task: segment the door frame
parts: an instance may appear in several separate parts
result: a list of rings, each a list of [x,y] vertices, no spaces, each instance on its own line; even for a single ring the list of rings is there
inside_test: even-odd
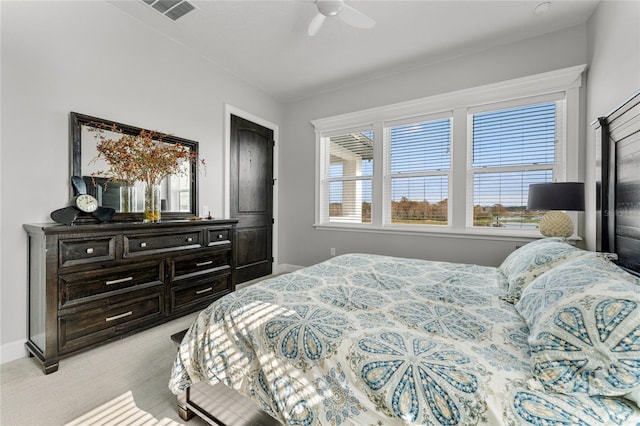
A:
[[[274,181],[273,192],[273,215],[274,221],[272,229],[272,254],[273,258],[272,267],[272,273],[276,274],[280,272],[278,268],[278,229],[279,225],[278,214],[278,174],[279,126],[276,124],[229,104],[224,103],[224,151],[223,155],[224,175],[224,204],[223,209],[225,218],[230,218],[230,181],[231,177],[230,162],[231,124],[231,115],[237,116],[269,129],[273,131],[273,136],[275,144],[273,148],[273,177]]]

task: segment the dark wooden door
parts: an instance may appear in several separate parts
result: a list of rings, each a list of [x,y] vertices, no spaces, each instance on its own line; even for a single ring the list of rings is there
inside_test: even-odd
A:
[[[239,220],[236,229],[236,271],[237,283],[245,282],[272,273],[273,182],[273,131],[237,116],[231,114],[230,149],[230,172],[231,180],[230,187],[231,217]]]

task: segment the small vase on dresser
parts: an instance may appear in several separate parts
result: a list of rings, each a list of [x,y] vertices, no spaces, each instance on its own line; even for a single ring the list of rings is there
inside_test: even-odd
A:
[[[145,191],[143,219],[144,222],[159,222],[161,218],[161,187],[159,183],[146,183],[145,186]]]

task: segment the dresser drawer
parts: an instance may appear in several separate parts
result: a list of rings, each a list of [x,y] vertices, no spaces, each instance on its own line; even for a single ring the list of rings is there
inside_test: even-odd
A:
[[[201,231],[194,230],[189,232],[154,234],[133,234],[124,236],[124,257],[135,257],[140,256],[201,247]]]
[[[58,318],[59,336],[59,349],[60,353],[71,351],[100,342],[119,335],[124,334],[139,327],[145,323],[153,322],[163,315],[164,309],[164,299],[161,285],[155,291],[151,290],[132,292],[118,297],[110,298],[109,302],[94,308],[83,310],[70,310],[69,314],[60,313]]]
[[[231,274],[216,274],[214,275],[209,275],[200,279],[192,281],[190,285],[172,288],[172,310],[179,310],[183,308],[193,308],[194,305],[207,305],[216,299],[226,294],[231,292]]]
[[[196,275],[208,272],[212,272],[230,269],[231,257],[231,250],[225,250],[223,251],[214,251],[207,253],[191,256],[184,256],[175,258],[171,262],[171,276],[173,281],[187,279]]]
[[[136,287],[148,286],[162,284],[164,279],[164,261],[139,263],[131,266],[109,268],[98,271],[89,271],[80,273],[61,275],[59,279],[59,306],[63,308],[97,299],[119,292]]]
[[[89,263],[114,260],[116,255],[115,251],[116,243],[116,236],[102,236],[89,239],[63,239],[59,240],[59,263],[60,267],[70,266]]]
[[[208,246],[215,246],[227,244],[231,244],[230,234],[231,230],[226,228],[222,229],[208,229]]]

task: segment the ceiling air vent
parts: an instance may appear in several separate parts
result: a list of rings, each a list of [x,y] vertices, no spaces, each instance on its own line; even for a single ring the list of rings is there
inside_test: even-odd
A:
[[[162,14],[175,21],[189,12],[195,9],[195,6],[185,0],[141,0]]]

